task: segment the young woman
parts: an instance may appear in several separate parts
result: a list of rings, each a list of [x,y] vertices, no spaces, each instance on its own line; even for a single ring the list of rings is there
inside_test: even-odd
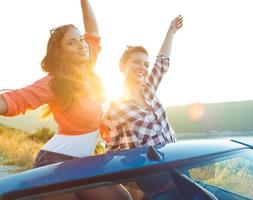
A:
[[[49,109],[53,114],[55,120],[58,124],[58,133],[43,146],[36,159],[34,167],[37,167],[62,161],[68,159],[78,158],[92,155],[94,150],[99,133],[98,129],[104,114],[103,110],[104,102],[103,90],[100,79],[93,71],[97,56],[100,50],[100,40],[97,23],[92,9],[87,0],[81,0],[81,4],[85,29],[86,33],[83,35],[74,25],[70,24],[61,26],[50,31],[51,35],[48,42],[46,54],[41,63],[41,67],[47,74],[46,76],[32,84],[24,88],[3,93],[0,96],[0,115],[13,116],[23,113],[28,109],[34,109],[44,104],[48,104]]]
[[[173,36],[182,26],[183,20],[180,15],[172,20],[169,29],[159,52],[154,66],[148,75],[149,62],[148,53],[146,49],[141,46],[128,46],[128,48],[123,54],[120,60],[120,69],[124,76],[125,80],[125,91],[123,96],[120,101],[113,102],[105,119],[111,120],[112,124],[114,124],[116,130],[112,131],[110,140],[107,144],[107,151],[115,151],[125,149],[156,145],[175,142],[176,140],[175,134],[167,118],[165,111],[156,94],[156,91],[165,73],[169,67],[169,61],[172,44]],[[132,183],[124,185],[130,193],[134,199],[150,199],[149,195],[144,195],[145,188],[151,188],[155,186],[151,185],[155,183],[161,178],[147,178],[145,181]]]
[[[172,20],[169,29],[159,52],[155,63],[150,74],[148,74],[149,60],[147,50],[141,46],[130,46],[123,54],[120,60],[120,69],[125,78],[125,93],[121,100],[113,103],[107,116],[108,119],[113,121],[116,127],[116,134],[112,135],[111,140],[107,146],[109,151],[112,151],[131,148],[175,142],[176,138],[174,132],[169,123],[164,108],[160,102],[156,94],[156,91],[165,73],[169,67],[169,61],[172,44],[173,36],[182,26],[183,19],[180,15]]]

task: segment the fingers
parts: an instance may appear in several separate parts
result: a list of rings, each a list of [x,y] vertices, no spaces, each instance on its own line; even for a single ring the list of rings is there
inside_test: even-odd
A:
[[[175,26],[178,30],[179,29],[182,27],[183,23],[183,18],[180,14],[177,18],[176,16],[175,25]]]

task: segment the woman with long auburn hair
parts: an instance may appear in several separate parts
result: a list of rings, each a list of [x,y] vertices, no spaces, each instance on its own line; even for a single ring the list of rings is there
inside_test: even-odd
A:
[[[93,154],[99,134],[99,129],[106,105],[101,80],[94,72],[94,68],[98,54],[100,50],[100,39],[96,19],[88,0],[81,0],[81,4],[85,29],[85,34],[82,34],[74,25],[70,24],[60,26],[51,30],[46,53],[41,63],[41,67],[47,74],[46,76],[26,87],[20,89],[8,91],[0,94],[0,114],[7,116],[14,116],[25,113],[28,109],[34,109],[47,103],[49,112],[53,114],[54,118],[58,125],[58,131],[42,148],[38,154],[35,161],[34,167],[37,167],[58,162],[69,159],[85,157]]]

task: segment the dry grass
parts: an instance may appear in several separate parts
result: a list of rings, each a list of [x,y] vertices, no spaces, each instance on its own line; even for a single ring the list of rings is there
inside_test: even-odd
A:
[[[0,124],[0,161],[0,165],[13,165],[17,167],[17,169],[10,171],[14,173],[19,172],[26,170],[31,169],[34,163],[37,154],[43,145],[45,143],[55,134],[51,130],[47,128],[37,129],[35,132],[31,133],[26,132],[13,128],[2,126]],[[96,155],[105,153],[104,142],[100,141],[97,145],[96,149],[94,153]]]
[[[21,171],[26,170],[32,168],[34,161],[35,158],[38,152],[44,143],[40,142],[36,142],[32,140],[28,137],[30,135],[29,134],[21,131],[10,128],[2,128],[1,126],[0,131],[0,155],[5,159],[0,163],[3,165],[14,165],[18,166],[16,171]]]

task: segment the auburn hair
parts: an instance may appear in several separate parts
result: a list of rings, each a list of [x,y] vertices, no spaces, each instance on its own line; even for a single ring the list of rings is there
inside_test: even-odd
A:
[[[66,32],[70,29],[77,29],[73,24],[67,24],[51,30],[50,32],[50,36],[47,47],[46,55],[41,62],[41,66],[43,70],[49,73],[54,78],[50,81],[49,85],[53,93],[60,103],[61,109],[64,111],[68,109],[78,97],[83,96],[90,99],[90,96],[87,88],[85,85],[85,83],[89,82],[89,84],[93,89],[98,101],[104,101],[104,92],[101,79],[96,75],[92,68],[87,69],[84,73],[80,73],[80,71],[70,65],[68,60],[63,57],[63,52],[61,42]]]

